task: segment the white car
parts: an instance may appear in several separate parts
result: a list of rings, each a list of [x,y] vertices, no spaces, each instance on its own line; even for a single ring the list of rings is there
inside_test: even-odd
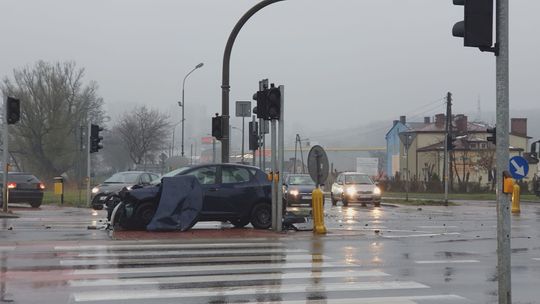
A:
[[[374,206],[380,206],[381,200],[381,190],[373,180],[366,174],[354,172],[346,172],[340,174],[337,178],[331,189],[331,195],[332,205],[336,205],[338,201],[342,201],[343,205],[347,207],[350,202],[360,202],[364,207],[367,202],[373,203]]]

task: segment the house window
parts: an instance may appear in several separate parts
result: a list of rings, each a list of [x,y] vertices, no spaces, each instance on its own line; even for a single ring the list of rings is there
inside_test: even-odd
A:
[[[477,144],[475,143],[471,143],[470,146],[471,149],[476,149],[477,148]]]
[[[486,149],[486,143],[481,143],[481,147],[482,149]]]

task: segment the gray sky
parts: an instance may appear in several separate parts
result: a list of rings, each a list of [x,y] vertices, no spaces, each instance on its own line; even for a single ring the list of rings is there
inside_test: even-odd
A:
[[[287,133],[315,137],[334,129],[345,129],[376,121],[388,121],[388,128],[399,115],[417,116],[417,120],[444,110],[444,103],[434,104],[450,90],[454,95],[454,113],[467,112],[474,116],[479,98],[483,112],[495,111],[495,59],[493,55],[462,47],[462,39],[451,37],[451,27],[463,17],[462,7],[453,6],[451,0],[288,0],[268,7],[252,18],[241,32],[234,47],[231,62],[231,114],[236,100],[250,100],[262,77],[286,86],[286,105]],[[86,69],[86,80],[96,80],[100,86],[99,90],[113,119],[134,104],[147,104],[171,113],[174,122],[179,120],[182,79],[198,62],[204,62],[204,67],[194,72],[186,82],[186,98],[187,132],[199,128],[199,136],[210,131],[210,114],[221,111],[221,79],[223,50],[230,31],[241,16],[258,1],[236,0],[0,0],[2,38],[0,64],[0,77],[11,76],[13,69],[32,64],[38,60],[55,61],[72,60]],[[527,110],[538,107],[540,61],[538,57],[540,20],[537,15],[540,5],[538,0],[511,1],[510,32],[511,109]],[[239,119],[235,118],[233,124],[240,126]],[[491,117],[482,117],[489,122]]]

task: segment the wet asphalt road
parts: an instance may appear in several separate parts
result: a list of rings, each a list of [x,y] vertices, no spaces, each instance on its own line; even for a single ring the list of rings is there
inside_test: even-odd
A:
[[[250,229],[233,229],[220,223],[201,223],[188,233],[151,233],[127,232],[112,234],[99,228],[104,213],[86,209],[46,207],[40,209],[13,208],[21,217],[17,219],[0,219],[0,303],[295,303],[497,303],[496,242],[496,211],[493,203],[485,202],[465,203],[461,206],[445,207],[413,207],[384,205],[380,208],[353,206],[346,207],[326,205],[326,222],[329,232],[326,236],[315,236],[310,232],[289,232],[281,234]],[[512,217],[512,265],[513,303],[540,303],[540,204],[522,204],[521,215]]]

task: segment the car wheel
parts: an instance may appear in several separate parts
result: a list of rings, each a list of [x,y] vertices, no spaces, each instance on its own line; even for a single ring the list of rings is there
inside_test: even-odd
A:
[[[342,199],[343,206],[348,206],[349,202],[348,201],[344,196]]]
[[[228,221],[236,228],[242,228],[246,226],[250,222],[250,218],[236,218],[238,219],[230,220]]]
[[[332,206],[336,206],[337,205],[337,201],[334,197],[333,193],[331,191],[331,200]]]
[[[144,230],[148,224],[149,224],[153,217],[156,211],[156,206],[151,202],[144,202],[146,203],[141,203],[136,209],[133,221],[133,227],[136,229]]]
[[[264,203],[258,203],[253,209],[251,219],[251,223],[255,229],[267,229],[272,226],[272,221],[270,204]]]
[[[38,208],[40,207],[42,203],[41,201],[36,201],[38,202],[30,202],[31,207],[34,208]]]
[[[381,205],[381,201],[375,201],[374,203],[374,207],[380,207]]]

